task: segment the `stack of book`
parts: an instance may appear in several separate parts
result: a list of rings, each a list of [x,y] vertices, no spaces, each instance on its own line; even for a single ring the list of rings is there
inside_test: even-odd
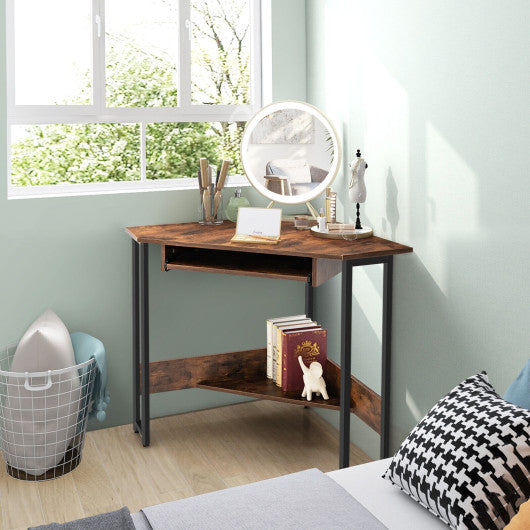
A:
[[[267,377],[273,381],[286,392],[297,391],[302,391],[304,387],[302,371],[297,357],[301,356],[304,363],[308,366],[315,360],[323,366],[325,378],[327,351],[327,330],[322,328],[318,323],[303,315],[273,318],[267,320]]]

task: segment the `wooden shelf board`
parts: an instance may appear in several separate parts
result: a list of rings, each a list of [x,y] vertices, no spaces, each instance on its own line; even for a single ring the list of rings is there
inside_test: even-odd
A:
[[[200,388],[248,396],[257,398],[273,400],[285,403],[317,407],[335,410],[339,410],[340,406],[340,401],[338,396],[330,395],[329,400],[325,400],[321,397],[317,396],[313,396],[313,400],[309,402],[306,398],[301,398],[300,392],[285,392],[270,380],[263,378],[255,378],[257,379],[244,381],[227,379],[223,380],[212,380],[199,382],[196,386]]]
[[[163,265],[167,269],[190,270],[228,274],[262,277],[300,281],[306,281],[312,270],[312,260],[307,258],[258,254],[249,252],[245,254],[228,250],[215,251],[202,249],[193,249],[168,245],[161,248]]]
[[[297,392],[286,393],[266,377],[265,367],[266,363],[266,348],[257,349],[214,354],[202,356],[184,357],[150,362],[150,393],[164,392],[189,388],[201,388],[300,405],[305,405],[335,410],[339,410],[340,380],[340,367],[328,358],[326,365],[326,384],[330,399],[326,401],[316,395],[310,403]],[[355,377],[351,376],[350,410],[365,422],[376,432],[380,434],[381,416],[381,399],[379,395]]]
[[[374,257],[380,257],[412,252],[412,248],[408,246],[374,236],[359,240],[352,241],[319,239],[304,231],[297,231],[291,223],[282,224],[281,238],[277,245],[265,244],[247,244],[230,242],[235,232],[235,224],[226,220],[223,224],[215,226],[202,226],[197,223],[190,223],[128,227],[126,231],[136,242],[183,247],[235,251],[243,253],[256,253],[268,255],[276,255],[343,260],[353,260]]]
[[[308,273],[304,271],[296,270],[292,270],[272,271],[266,267],[256,267],[252,269],[247,268],[243,269],[236,266],[209,264],[202,265],[183,262],[174,262],[165,264],[168,270],[187,270],[218,273],[245,276],[268,277],[266,278],[284,279],[298,281],[307,281]]]

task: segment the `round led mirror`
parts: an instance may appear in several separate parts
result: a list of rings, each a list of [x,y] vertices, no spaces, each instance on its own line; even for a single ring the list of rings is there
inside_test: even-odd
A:
[[[275,202],[289,204],[305,203],[312,200],[321,194],[334,180],[341,163],[341,148],[335,129],[327,117],[315,107],[306,103],[297,101],[282,101],[264,107],[247,123],[242,140],[241,149],[241,159],[248,180],[262,195]]]

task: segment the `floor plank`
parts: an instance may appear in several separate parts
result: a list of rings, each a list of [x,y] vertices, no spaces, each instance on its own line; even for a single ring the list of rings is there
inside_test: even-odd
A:
[[[194,494],[190,487],[188,487],[182,490],[174,490],[167,492],[163,493],[159,495],[160,501],[162,503],[174,501],[193,496]]]
[[[188,485],[175,459],[172,448],[171,433],[167,429],[161,428],[164,420],[160,419],[153,422],[153,429],[150,446],[143,448],[140,436],[134,433],[130,426],[125,426],[120,432],[123,442],[130,447],[137,457],[139,468],[142,475],[148,479],[158,498],[163,494],[175,490],[187,489]]]
[[[0,499],[3,518],[4,528],[9,529],[14,529],[20,527],[37,526],[46,522],[42,507],[37,484],[12,478],[7,473],[4,466],[1,466],[0,479]]]
[[[158,504],[158,499],[149,480],[147,480],[139,464],[138,457],[132,447],[121,442],[121,431],[124,426],[100,430],[94,438],[102,462],[106,469],[111,483],[118,496],[122,506],[127,506],[131,512],[137,511],[146,505],[146,501],[150,504]]]
[[[72,472],[72,476],[83,510],[85,518],[86,517],[118,509],[122,507],[122,503],[112,485],[94,440],[98,435],[98,431],[87,433],[83,450],[83,457],[82,463]],[[47,497],[42,497],[45,502]]]
[[[219,413],[219,409],[210,409],[212,410],[202,412],[201,416],[205,421],[197,422],[193,414],[182,414],[174,419],[178,423],[194,441],[204,454],[208,455],[218,473],[224,479],[245,473],[245,468],[236,455],[237,451],[234,451],[233,440],[230,435],[231,430],[228,424]]]
[[[40,498],[47,500],[41,504],[45,520],[61,523],[84,517],[85,515],[74,481],[72,473],[70,473],[59,480],[50,480],[37,483]]]
[[[312,467],[316,467],[325,472],[338,467],[338,433],[313,410],[269,401],[255,401],[241,404],[155,419],[151,423],[151,446],[144,448],[138,435],[133,433],[130,424],[87,433],[81,464],[71,474],[43,483],[31,483],[14,479],[8,476],[3,465],[0,470],[0,528],[12,530],[45,523],[67,521],[128,506],[132,512],[147,506],[274,477]],[[371,460],[359,449],[351,444],[351,465]]]
[[[166,431],[168,449],[172,452],[174,460],[184,477],[188,485],[195,495],[206,493],[226,488],[226,486],[219,474],[213,467],[210,458],[197,445],[194,439],[171,418],[158,420]]]

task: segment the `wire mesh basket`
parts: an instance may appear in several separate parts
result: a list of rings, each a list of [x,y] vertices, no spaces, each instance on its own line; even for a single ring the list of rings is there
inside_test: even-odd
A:
[[[41,481],[54,479],[71,471],[80,464],[96,371],[96,362],[94,358],[71,367],[43,372],[10,372],[17,343],[2,349],[0,353],[0,440],[8,474],[18,479],[32,481]]]

